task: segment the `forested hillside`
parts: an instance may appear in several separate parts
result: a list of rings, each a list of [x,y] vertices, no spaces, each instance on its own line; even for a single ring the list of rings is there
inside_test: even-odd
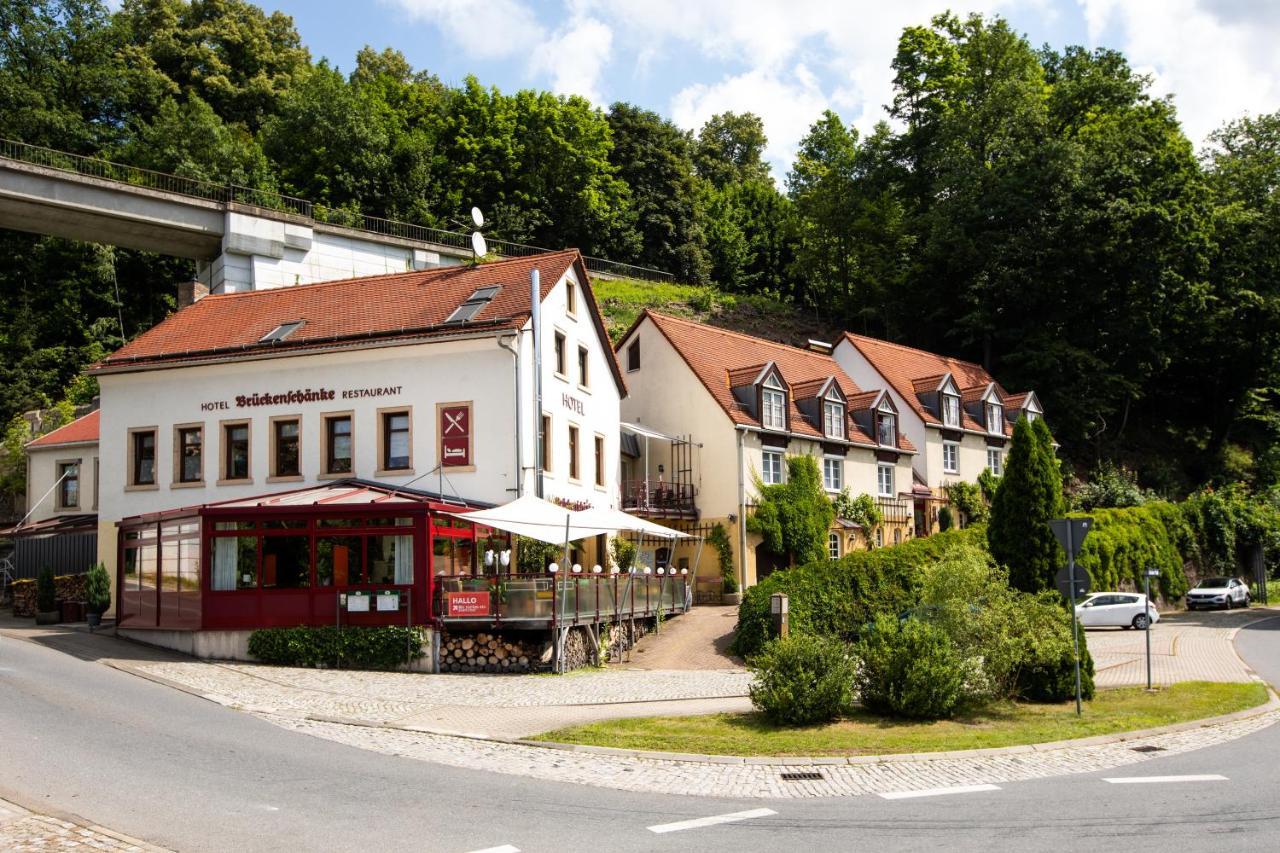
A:
[[[723,323],[771,305],[820,331],[846,328],[983,361],[1008,388],[1039,391],[1066,457],[1085,469],[1108,457],[1136,466],[1144,483],[1175,494],[1207,481],[1277,482],[1280,467],[1280,115],[1242,118],[1223,127],[1202,153],[1183,134],[1172,102],[1151,97],[1149,83],[1115,51],[1033,47],[999,18],[944,16],[902,32],[895,60],[895,93],[885,123],[861,136],[835,113],[818,114],[787,174],[769,174],[762,123],[750,114],[720,114],[694,133],[634,104],[596,105],[539,91],[501,92],[474,78],[454,87],[409,64],[393,45],[365,48],[350,69],[311,56],[288,17],[238,0],[125,0],[117,13],[89,0],[0,0],[0,136],[198,178],[277,190],[331,206],[452,229],[477,204],[493,223],[493,236],[659,267],[698,288],[676,298]],[[0,418],[63,398],[82,365],[165,316],[188,263],[122,250],[0,231]],[[627,284],[610,303],[622,316],[651,300]]]

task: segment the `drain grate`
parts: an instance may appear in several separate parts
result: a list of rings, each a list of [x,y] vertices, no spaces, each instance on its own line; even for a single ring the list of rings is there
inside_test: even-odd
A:
[[[781,780],[789,782],[804,781],[819,781],[824,779],[823,773],[814,771],[808,771],[804,772],[784,772],[780,774]]]
[[[1144,746],[1130,747],[1131,751],[1142,753],[1151,753],[1165,751],[1165,748],[1151,745],[1142,745]]]

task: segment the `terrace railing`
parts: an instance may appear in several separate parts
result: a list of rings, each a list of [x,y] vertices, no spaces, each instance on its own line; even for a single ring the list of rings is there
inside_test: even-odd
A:
[[[589,624],[680,613],[688,608],[691,596],[687,576],[626,574],[597,575],[579,574],[514,574],[491,576],[436,577],[437,596],[434,612],[447,621],[538,623],[565,625]],[[464,615],[449,615],[450,594],[483,593],[483,608],[470,606]]]
[[[908,501],[892,498],[878,498],[877,502],[885,523],[903,525],[911,523],[913,518],[913,507]]]
[[[469,251],[471,244],[469,234],[367,215],[347,208],[335,208],[273,191],[176,175],[6,139],[0,139],[0,158],[132,186],[221,203],[238,203],[301,216],[322,223],[342,226],[370,233],[434,244]],[[588,271],[606,275],[654,281],[672,281],[674,276],[660,270],[593,257],[583,257]],[[507,258],[533,256],[555,250],[499,239],[488,239],[490,253]]]

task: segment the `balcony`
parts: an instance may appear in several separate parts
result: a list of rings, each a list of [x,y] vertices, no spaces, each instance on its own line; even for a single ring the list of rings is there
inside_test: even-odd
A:
[[[643,480],[623,480],[621,486],[621,499],[623,511],[647,517],[661,518],[696,519],[698,515],[694,497],[693,484],[664,482],[647,479]]]
[[[913,508],[910,502],[900,499],[880,497],[877,502],[885,524],[906,525],[913,523]]]

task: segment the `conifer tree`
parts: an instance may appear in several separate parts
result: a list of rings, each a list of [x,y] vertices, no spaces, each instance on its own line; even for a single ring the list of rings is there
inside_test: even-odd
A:
[[[1011,586],[1029,592],[1035,592],[1052,587],[1055,573],[1062,561],[1061,551],[1049,525],[1050,520],[1059,516],[1063,509],[1060,474],[1052,447],[1052,438],[1042,420],[1033,425],[1022,417],[1016,424],[1004,475],[993,499],[988,534],[989,547],[996,560],[1008,569]]]

